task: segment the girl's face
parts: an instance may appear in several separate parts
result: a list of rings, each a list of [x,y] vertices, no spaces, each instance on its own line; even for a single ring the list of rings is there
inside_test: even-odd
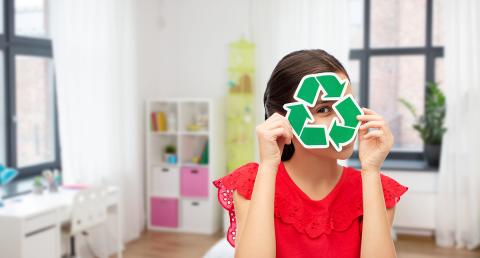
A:
[[[293,140],[296,151],[294,152],[297,153],[297,148],[302,148],[301,152],[306,151],[317,156],[325,157],[335,159],[342,159],[340,160],[348,159],[352,155],[353,151],[353,147],[356,139],[349,144],[345,146],[343,146],[342,151],[339,152],[330,144],[328,148],[314,149],[304,148],[295,136]],[[324,101],[320,99],[323,94],[323,90],[318,97],[317,104],[313,107],[309,109],[314,118],[314,124],[324,125],[328,128],[333,118],[338,117],[332,106],[336,101]],[[352,87],[349,83],[345,93],[346,94],[353,94]],[[336,73],[342,80],[348,78],[342,73]]]

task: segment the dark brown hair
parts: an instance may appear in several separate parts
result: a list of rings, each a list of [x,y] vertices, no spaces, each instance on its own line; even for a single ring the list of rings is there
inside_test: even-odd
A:
[[[295,101],[293,96],[296,89],[303,76],[310,74],[325,72],[330,72],[343,73],[348,79],[348,74],[342,64],[336,58],[325,51],[320,49],[314,49],[310,50],[301,50],[293,52],[287,55],[280,60],[274,69],[268,82],[264,95],[265,120],[271,115],[277,112],[285,116],[287,112],[283,109],[283,105]],[[281,159],[283,161],[289,160],[293,155],[295,150],[292,142],[291,144],[285,145]]]

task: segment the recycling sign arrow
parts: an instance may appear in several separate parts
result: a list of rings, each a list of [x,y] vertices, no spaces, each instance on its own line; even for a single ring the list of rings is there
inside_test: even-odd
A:
[[[356,116],[364,113],[351,94],[345,94],[348,84],[348,80],[341,80],[336,73],[326,72],[324,73],[312,74],[304,76],[300,82],[295,92],[294,96],[295,102],[285,104],[283,107],[287,112],[286,116],[292,126],[293,132],[301,144],[306,148],[328,148],[330,144],[338,151],[341,151],[344,146],[350,143],[354,140],[359,128],[360,124]],[[323,91],[321,99],[325,101],[336,101],[332,106],[338,117],[333,118],[329,126],[321,124],[315,124],[314,118],[308,107],[314,107],[317,102],[319,95]]]

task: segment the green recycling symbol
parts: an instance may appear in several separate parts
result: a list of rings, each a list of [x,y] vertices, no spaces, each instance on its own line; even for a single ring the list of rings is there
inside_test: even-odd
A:
[[[304,76],[300,82],[295,92],[294,98],[297,102],[287,103],[282,107],[287,111],[286,115],[293,129],[293,133],[305,148],[328,148],[330,142],[337,151],[341,151],[342,147],[350,143],[354,140],[359,128],[360,124],[356,116],[364,113],[352,95],[350,94],[344,95],[348,84],[348,80],[341,80],[336,73],[326,72],[325,73],[311,74]],[[332,119],[330,126],[315,124],[313,116],[307,107],[314,107],[322,90],[323,94],[320,100],[329,101],[336,101],[332,106],[337,116]]]

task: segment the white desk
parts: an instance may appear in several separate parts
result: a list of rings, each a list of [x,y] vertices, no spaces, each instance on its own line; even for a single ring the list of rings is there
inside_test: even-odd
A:
[[[61,255],[61,225],[70,221],[73,202],[75,194],[78,190],[64,189],[60,188],[58,193],[48,193],[48,191],[41,195],[28,194],[5,200],[5,206],[0,209],[0,258],[59,258]],[[114,187],[108,187],[107,203],[108,211],[114,213],[117,217],[117,257],[121,258],[122,256],[120,201],[120,196],[118,188]]]

